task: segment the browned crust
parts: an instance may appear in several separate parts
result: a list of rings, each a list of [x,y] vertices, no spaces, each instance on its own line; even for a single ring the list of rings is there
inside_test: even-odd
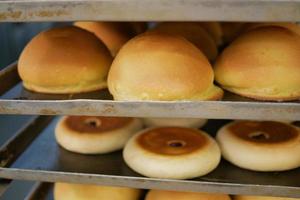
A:
[[[132,118],[118,117],[102,117],[96,116],[98,117],[90,116],[67,116],[63,121],[63,127],[64,125],[67,129],[80,133],[104,133],[118,129],[119,129],[126,126],[130,123],[131,123],[133,119]]]
[[[137,144],[143,149],[150,152],[163,155],[168,155],[172,156],[183,155],[192,153],[203,148],[208,144],[208,138],[203,135],[196,130],[192,129],[177,127],[162,127],[160,128],[150,129],[138,136],[137,140]]]
[[[230,133],[236,137],[237,137],[243,140],[248,141],[252,143],[269,144],[278,144],[292,141],[299,136],[299,130],[288,124],[283,123],[279,122],[269,121],[262,121],[258,122],[254,121],[239,121],[229,125],[227,128]]]

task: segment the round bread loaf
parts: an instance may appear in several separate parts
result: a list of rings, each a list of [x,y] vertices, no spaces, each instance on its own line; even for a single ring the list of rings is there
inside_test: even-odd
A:
[[[147,22],[130,22],[130,23],[134,30],[136,34],[140,34],[146,31],[148,27]]]
[[[156,190],[150,190],[147,194],[145,200],[231,200],[229,196],[224,194],[219,194],[191,192],[184,192],[174,191]]]
[[[188,118],[144,118],[143,120],[145,125],[148,127],[152,127],[169,126],[187,127],[190,128],[199,128],[203,126],[207,121],[206,119]]]
[[[296,168],[300,166],[300,155],[294,152],[300,152],[300,129],[297,127],[286,123],[267,121],[258,122],[250,121],[236,121],[226,125],[219,130],[216,137],[221,149],[224,158],[235,165],[247,169],[257,171],[282,171]]]
[[[126,145],[123,151],[123,157],[128,166],[135,171],[147,177],[177,179],[187,179],[205,175],[215,169],[219,163],[221,155],[220,150],[216,142],[208,135],[200,130],[178,127],[161,127],[157,128],[147,129],[142,131],[131,138]]]
[[[285,28],[299,35],[300,35],[300,26],[297,24],[289,22],[270,22],[266,23],[251,23],[246,26],[244,31],[247,31],[252,30],[258,28],[272,26],[276,27],[280,27]]]
[[[223,44],[223,40],[222,38],[223,34],[221,24],[218,22],[199,22],[198,24],[202,27],[212,36],[214,40],[217,45],[221,45]]]
[[[285,28],[275,27],[261,27],[248,32],[244,34],[234,41],[230,46],[226,48],[218,58],[214,68],[215,70],[216,81],[225,89],[237,94],[248,97],[261,100],[269,100],[278,101],[295,100],[300,98],[300,40],[300,36],[293,32]]]
[[[137,189],[122,187],[101,186],[97,185],[78,184],[64,183],[55,183],[54,188],[54,200],[138,200],[141,195],[141,190]]]
[[[140,35],[134,38],[124,45],[114,60],[108,76],[108,87],[115,100],[159,100],[163,101],[182,100],[213,100],[220,99],[224,92],[213,84],[214,76],[212,68],[209,62],[199,49],[182,37],[165,33],[153,32],[149,32]]]
[[[108,48],[113,56],[115,56],[123,45],[136,34],[136,31],[132,24],[124,22],[88,22],[84,21],[86,22],[75,22],[74,25],[87,30],[93,33],[100,39],[101,39]],[[136,24],[136,30],[140,25]]]
[[[222,34],[222,38],[223,44],[228,44],[230,43],[238,37],[244,30],[245,26],[247,26],[246,23],[238,22],[222,22],[221,24]]]
[[[40,33],[29,42],[21,53],[18,63],[18,71],[25,88],[36,92],[60,94],[63,93],[76,93],[87,92],[105,88],[107,87],[106,79],[112,60],[112,58],[107,48],[94,34],[79,28],[69,26],[71,27],[64,27],[54,28]]]
[[[60,119],[56,126],[55,133],[56,139],[59,144],[66,149],[70,151],[85,154],[100,154],[107,153],[122,149],[130,137],[142,128],[142,124],[140,120],[135,118],[107,117],[78,116],[68,116]]]
[[[279,197],[263,196],[253,196],[239,195],[235,195],[233,199],[236,200],[299,200],[299,198],[295,198]]]
[[[218,54],[218,49],[213,37],[203,28],[198,24],[200,23],[186,22],[167,22],[163,23],[159,23],[157,27],[153,30],[171,34],[176,34],[181,36],[185,38],[192,43],[203,52],[210,61],[214,61],[216,58]]]

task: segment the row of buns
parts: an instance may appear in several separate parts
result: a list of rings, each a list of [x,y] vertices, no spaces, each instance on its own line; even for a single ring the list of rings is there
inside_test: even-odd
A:
[[[78,22],[73,26],[54,28],[43,32],[34,37],[23,50],[18,63],[18,71],[25,88],[36,92],[49,93],[77,93],[98,90],[108,87],[115,100],[160,100],[164,101],[183,100],[218,100],[222,98],[224,89],[240,95],[260,100],[285,101],[290,100],[296,100],[300,98],[300,68],[298,64],[300,60],[300,27],[293,23],[267,23],[244,25],[235,32],[243,32],[218,55],[218,46],[222,41],[222,27],[218,23],[174,22],[159,23],[153,30],[137,35],[146,29],[141,22],[135,25],[141,27],[139,32],[133,30],[132,26],[125,26],[121,23],[111,23],[112,28],[102,22]],[[213,68],[210,61],[216,60]],[[124,39],[117,34],[125,34]],[[219,86],[215,86],[216,81]]]
[[[294,200],[298,200],[298,198],[273,197],[269,196],[256,196],[238,195],[230,196],[226,194],[203,193],[197,192],[183,192],[177,191],[155,190],[149,190],[143,199],[144,193],[142,190],[132,188],[120,187],[114,187],[94,185],[85,185],[65,183],[55,183],[54,190],[54,200],[105,200],[142,200],[140,199],[149,200],[232,200]]]
[[[72,116],[61,118],[58,122],[55,131],[56,140],[61,146],[70,151],[87,154],[95,154],[108,153],[123,149],[123,157],[126,164],[132,169],[142,175],[155,178],[180,179],[190,179],[205,175],[216,169],[220,162],[222,154],[224,159],[239,167],[250,170],[264,172],[289,170],[300,167],[300,157],[293,152],[300,152],[300,128],[290,124],[281,122],[261,121],[234,121],[225,125],[217,131],[216,140],[204,131],[193,128],[174,126],[157,126],[144,129],[144,127],[141,120],[136,118],[106,117]],[[197,128],[203,125],[203,121],[198,120]]]

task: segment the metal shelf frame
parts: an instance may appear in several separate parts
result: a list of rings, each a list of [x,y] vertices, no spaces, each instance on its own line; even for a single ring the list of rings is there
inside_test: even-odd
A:
[[[0,21],[6,22],[37,21],[63,21],[86,20],[126,21],[300,21],[300,1],[298,0],[205,0],[132,0],[128,1],[120,0],[0,0]]]
[[[51,120],[51,117],[41,117],[28,124],[11,140],[0,148],[1,160],[0,177],[5,178],[54,182],[59,181],[133,187],[148,189],[159,189],[214,192],[221,193],[300,197],[300,169],[282,173],[262,174],[239,169],[222,160],[220,168],[214,174],[192,180],[179,180],[157,179],[143,177],[135,173],[122,164],[121,152],[97,158],[108,166],[97,170],[97,166],[91,166],[91,170],[86,170],[86,165],[79,168],[70,168],[79,157],[84,160],[89,161],[93,159],[80,155],[75,155],[60,148],[55,144],[51,128],[43,130]],[[300,21],[300,0],[159,0],[35,0],[0,0],[0,22],[31,22],[93,20],[112,21],[241,21],[246,22],[291,21],[295,22]],[[99,94],[100,98],[78,97],[43,97],[30,93],[22,88],[17,72],[16,63],[0,72],[0,114],[73,115],[131,116],[138,117],[182,117],[220,119],[294,120],[300,120],[300,102],[258,102],[247,99],[240,99],[229,94],[223,101],[175,102],[137,102],[113,101],[106,92]],[[40,152],[48,153],[55,150],[55,155],[36,157]],[[41,166],[34,159],[44,159]],[[94,163],[100,162],[96,159]]]
[[[239,119],[274,120],[291,120],[300,119],[300,101],[290,102],[263,102],[255,101],[235,95],[227,92],[223,101],[114,101],[109,93],[105,90],[75,95],[53,95],[41,94],[28,91],[23,88],[17,73],[17,66],[14,64],[0,72],[0,82],[6,82],[0,86],[0,95],[2,91],[0,98],[0,114],[25,114],[48,115],[87,115],[110,116],[147,117],[165,117],[180,118],[184,117],[193,118],[224,119]],[[9,83],[4,81],[9,79]]]

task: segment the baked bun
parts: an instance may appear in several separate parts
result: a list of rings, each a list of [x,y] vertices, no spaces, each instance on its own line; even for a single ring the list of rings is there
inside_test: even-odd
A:
[[[243,32],[246,25],[246,23],[240,22],[222,22],[221,24],[222,34],[222,38],[223,44],[227,44],[232,42],[234,40]]]
[[[146,31],[147,29],[147,23],[145,22],[130,22],[130,23],[134,30],[136,34],[140,34]]]
[[[87,30],[94,33],[99,39],[101,39],[108,48],[113,56],[115,56],[121,47],[130,39],[136,34],[135,30],[131,24],[124,22],[75,22],[74,25]]]
[[[154,190],[150,190],[147,194],[145,200],[231,200],[229,196],[224,194],[219,194],[191,192],[184,192],[174,191]]]
[[[54,186],[54,200],[138,200],[141,195],[141,190],[137,189],[122,187],[101,186],[97,185],[78,184],[64,183],[55,183]]]
[[[188,118],[144,118],[143,120],[144,124],[148,127],[152,127],[171,126],[186,127],[191,128],[199,128],[203,126],[207,121],[206,119]]]
[[[235,195],[233,199],[236,200],[300,200],[299,198],[295,198],[279,197],[263,196],[253,196],[239,195]]]
[[[297,24],[289,22],[270,22],[266,23],[250,23],[246,26],[245,31],[247,31],[262,27],[265,27],[272,26],[285,28],[299,35],[300,37],[300,26]]]
[[[161,127],[159,128],[146,129],[131,138],[126,145],[123,151],[123,157],[128,166],[135,171],[147,177],[175,179],[188,179],[206,175],[217,167],[220,161],[221,154],[217,143],[207,134],[199,130],[180,127]]]
[[[262,27],[251,31],[244,34],[234,41],[230,46],[226,48],[220,56],[219,56],[215,65],[215,72],[216,80],[223,88],[240,95],[256,99],[263,100],[283,101],[288,100],[295,100],[300,98],[300,40],[300,36],[285,28],[273,27]]]
[[[158,31],[170,34],[176,34],[181,36],[185,38],[190,42],[192,43],[203,52],[210,61],[214,61],[216,58],[218,54],[218,49],[213,37],[203,28],[197,23],[189,22],[165,22],[163,23],[159,23],[157,27],[153,30]]]
[[[112,60],[112,58],[106,46],[92,33],[76,27],[62,27],[51,29],[40,33],[31,40],[24,49],[19,59],[18,66],[18,71],[25,88],[36,92],[60,94],[67,93],[76,93],[87,92],[105,88],[107,87],[106,80],[107,76]]]
[[[163,101],[182,100],[213,100],[220,99],[224,92],[213,84],[214,78],[214,74],[211,66],[209,62],[199,49],[182,37],[174,35],[156,32],[147,32],[134,38],[124,45],[114,60],[108,76],[108,87],[115,100],[159,100]]]
[[[300,129],[292,125],[279,122],[263,121],[264,122],[242,121],[236,121],[226,125],[219,130],[216,137],[221,149],[223,157],[230,162],[242,168],[257,171],[282,171],[296,168],[300,166],[300,157],[296,152],[300,152]]]
[[[56,139],[59,144],[66,149],[70,151],[85,154],[100,154],[107,153],[122,149],[129,138],[138,131],[142,128],[142,124],[140,120],[135,118],[107,117],[74,116],[68,116],[60,119],[56,126],[55,133]]]
[[[221,26],[219,22],[199,22],[198,24],[206,30],[213,38],[216,44],[219,45],[223,44],[223,40],[222,37],[223,35]]]

